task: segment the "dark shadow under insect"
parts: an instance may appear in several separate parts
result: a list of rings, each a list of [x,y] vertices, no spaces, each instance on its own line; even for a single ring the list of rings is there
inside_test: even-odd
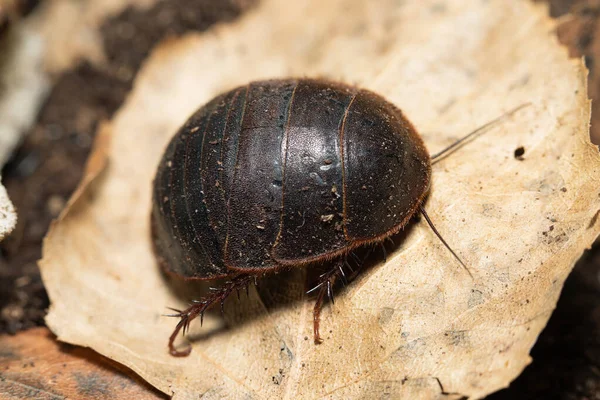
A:
[[[211,306],[222,305],[229,295],[245,290],[259,278],[284,269],[302,268],[314,269],[328,261],[330,267],[320,275],[309,293],[317,292],[313,315],[314,342],[321,343],[319,325],[321,309],[327,297],[333,302],[333,287],[338,281],[347,284],[359,273],[364,261],[354,252],[360,248],[378,246],[387,258],[385,241],[402,229],[414,215],[421,214],[436,235],[471,276],[471,272],[442,237],[422,207],[430,188],[431,167],[500,120],[514,114],[521,106],[485,125],[430,158],[421,138],[399,109],[375,93],[340,83],[308,79],[287,79],[255,82],[220,95],[193,114],[171,141],[159,165],[154,183],[152,219],[152,238],[158,261],[166,272],[190,280],[211,280],[225,278],[225,282],[186,308],[169,315],[180,319],[168,343],[172,356],[187,356],[192,348],[178,351],[173,344],[179,332],[186,333],[192,320],[199,316],[202,324],[204,314]]]

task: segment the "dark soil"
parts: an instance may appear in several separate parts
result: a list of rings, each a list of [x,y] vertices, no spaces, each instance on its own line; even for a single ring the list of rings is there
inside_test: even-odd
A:
[[[131,9],[105,22],[101,30],[109,65],[101,70],[89,64],[79,65],[59,77],[35,124],[25,141],[2,172],[4,183],[19,212],[19,221],[16,231],[0,245],[0,333],[13,333],[35,326],[42,325],[48,298],[41,282],[36,262],[41,256],[41,244],[51,220],[57,216],[79,181],[99,122],[112,116],[122,103],[142,62],[157,42],[170,35],[178,35],[191,30],[205,30],[216,22],[231,20],[254,1],[230,0],[165,0],[145,11]],[[600,246],[595,246],[578,264],[567,281],[556,311],[532,352],[533,362],[510,388],[488,397],[495,400],[514,399],[600,399]],[[550,2],[553,16],[560,16],[571,10],[577,16],[559,29],[562,41],[568,45],[573,55],[584,56],[590,70],[590,97],[600,99],[596,55],[600,56],[600,0],[539,0]],[[593,112],[592,136],[598,143],[600,136],[600,110],[595,106]]]
[[[38,4],[41,0],[13,0],[12,2],[8,2],[0,3],[0,36],[8,30],[10,25],[20,18],[28,15]]]

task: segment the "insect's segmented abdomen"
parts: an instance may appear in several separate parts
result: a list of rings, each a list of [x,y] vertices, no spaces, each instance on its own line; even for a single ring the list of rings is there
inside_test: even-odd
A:
[[[171,271],[189,278],[209,279],[225,276],[228,272],[223,259],[228,217],[227,212],[228,188],[231,184],[232,174],[238,148],[238,139],[241,129],[241,120],[246,98],[247,87],[241,87],[218,97],[196,112],[172,139],[159,165],[154,186],[155,205],[153,215],[154,244],[157,251],[166,262],[165,266]]]
[[[224,255],[226,262],[230,267],[238,269],[253,269],[276,267],[276,262],[270,257],[270,252],[279,231],[282,199],[283,165],[282,150],[285,146],[287,124],[290,113],[290,107],[297,81],[269,81],[249,86],[239,139],[237,157],[233,173],[233,179],[230,189],[228,230]]]
[[[292,101],[284,151],[285,163],[281,223],[276,244],[271,254],[281,263],[290,264],[305,263],[326,253],[344,248],[348,243],[344,233],[344,216],[343,193],[344,177],[341,140],[341,135],[348,109],[357,91],[349,87],[342,87],[326,82],[300,81],[295,91]]]
[[[343,137],[345,174],[346,234],[352,241],[365,241],[380,240],[405,225],[423,199],[429,187],[430,167],[429,156],[420,137],[408,120],[404,118],[400,110],[373,92],[362,90],[353,102],[348,112]]]

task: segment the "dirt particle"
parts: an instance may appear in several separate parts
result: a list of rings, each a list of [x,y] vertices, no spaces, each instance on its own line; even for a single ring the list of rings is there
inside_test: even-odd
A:
[[[321,215],[320,218],[322,222],[329,222],[333,219],[334,215],[333,214],[330,214],[326,215]]]
[[[514,150],[514,158],[520,161],[522,161],[524,160],[525,148],[522,146],[518,147]]]

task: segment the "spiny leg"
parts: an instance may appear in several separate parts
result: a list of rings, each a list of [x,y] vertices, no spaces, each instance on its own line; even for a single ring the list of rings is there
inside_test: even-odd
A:
[[[384,242],[381,242],[380,245],[381,248],[383,253],[383,258],[385,264],[387,261],[387,251]]]
[[[320,336],[319,328],[320,326],[320,316],[323,305],[325,299],[325,295],[327,295],[332,303],[334,303],[333,292],[333,286],[338,278],[342,278],[345,282],[346,278],[343,269],[347,259],[344,257],[337,262],[326,272],[320,275],[318,284],[314,288],[307,292],[307,294],[319,288],[319,291],[313,311],[314,344],[319,344],[323,341]]]
[[[314,340],[315,344],[320,344],[323,340],[321,339],[319,330],[320,324],[320,316],[326,294],[332,303],[334,303],[333,292],[333,286],[338,278],[342,279],[342,284],[346,285],[356,277],[364,265],[365,261],[373,251],[373,248],[369,248],[366,255],[362,259],[352,252],[338,260],[329,270],[319,276],[319,280],[317,284],[306,293],[309,294],[317,290],[319,290],[313,312],[314,336]],[[353,268],[348,259],[348,256],[352,257],[357,265]],[[350,275],[346,275],[344,268],[346,267],[351,271]]]
[[[364,260],[359,257],[353,250],[351,253],[350,251],[350,255],[354,260],[359,267],[364,263]],[[354,271],[348,262],[348,260],[346,260],[345,263],[350,268],[353,273]]]
[[[355,253],[350,251],[349,255],[353,260],[355,264],[353,267],[350,262],[348,257],[344,257],[343,264],[340,268],[346,267],[350,271],[350,275],[346,275],[346,280],[345,278],[346,283],[352,281],[360,272],[365,265],[366,261],[373,252],[376,247],[370,246],[365,253],[362,258]]]
[[[252,282],[256,283],[256,276],[245,274],[238,274],[233,276],[219,288],[210,288],[210,293],[200,300],[193,300],[191,306],[184,310],[169,308],[177,313],[173,314],[167,316],[181,318],[170,337],[168,343],[170,354],[177,357],[184,357],[189,355],[191,351],[191,346],[182,351],[175,350],[174,342],[180,330],[183,330],[183,335],[189,330],[189,326],[192,320],[200,316],[202,325],[204,313],[215,304],[220,303],[222,312],[224,312],[223,308],[225,299],[234,291],[239,292],[239,290],[246,288]]]

